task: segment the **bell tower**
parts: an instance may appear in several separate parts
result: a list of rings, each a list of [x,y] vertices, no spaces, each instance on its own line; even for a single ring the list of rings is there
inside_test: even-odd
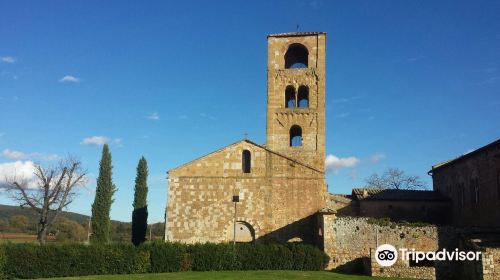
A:
[[[267,111],[266,146],[271,149],[324,172],[325,150],[325,58],[326,32],[298,32],[268,35],[268,44]]]

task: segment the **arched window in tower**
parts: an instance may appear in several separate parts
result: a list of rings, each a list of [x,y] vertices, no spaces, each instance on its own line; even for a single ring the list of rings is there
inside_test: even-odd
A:
[[[302,131],[301,127],[297,125],[293,125],[290,129],[290,146],[293,147],[298,147],[302,146]]]
[[[296,107],[295,92],[295,88],[292,86],[287,86],[286,90],[285,91],[285,108],[294,108]]]
[[[301,108],[308,108],[309,106],[309,89],[307,86],[303,86],[303,85],[299,87],[298,94],[298,107]]]
[[[294,68],[307,68],[308,66],[308,51],[307,49],[304,45],[296,43],[290,45],[285,55],[285,69]]]
[[[243,173],[250,173],[251,171],[251,154],[249,150],[243,150],[242,155],[242,169]]]

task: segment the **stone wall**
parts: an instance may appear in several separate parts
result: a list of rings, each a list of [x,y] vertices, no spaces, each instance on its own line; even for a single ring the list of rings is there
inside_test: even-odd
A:
[[[336,194],[329,193],[328,195],[327,206],[330,209],[335,210],[337,216],[359,216],[358,214],[359,210],[357,206],[353,201],[352,197],[350,195]]]
[[[169,185],[166,230],[166,240],[188,242],[226,242],[232,240],[233,222],[235,210],[232,195],[239,195],[240,201],[237,205],[237,221],[244,222],[252,227],[257,241],[266,238],[275,238],[281,241],[298,240],[315,243],[317,235],[314,214],[324,206],[326,191],[323,173],[266,149],[247,140],[243,140],[170,171],[168,181]],[[242,150],[251,151],[251,173],[242,173]]]
[[[434,267],[411,267],[406,263],[400,260],[397,261],[393,266],[387,267],[383,267],[378,264],[375,259],[375,250],[371,248],[370,253],[371,276],[394,277],[408,278],[423,279],[436,279]]]
[[[478,227],[489,228],[496,227],[500,229],[500,140],[489,145],[479,149],[456,160],[446,164],[434,166],[432,171],[433,185],[434,190],[437,190],[451,199],[453,206],[452,224],[456,226],[465,227]]]
[[[433,267],[410,267],[409,263],[400,263],[389,269],[371,266],[371,250],[377,249],[378,245],[389,243],[397,248],[404,248],[415,249],[421,251],[435,251],[442,247],[442,240],[453,240],[456,232],[451,228],[431,226],[418,227],[408,226],[403,226],[395,224],[385,225],[370,224],[368,218],[352,217],[335,217],[335,215],[323,216],[324,249],[331,259],[328,268],[339,271],[351,272],[355,271],[373,275],[377,275],[413,278],[417,276],[421,278],[429,279],[433,279],[435,274]],[[444,266],[440,266],[441,274],[445,275],[447,271]]]

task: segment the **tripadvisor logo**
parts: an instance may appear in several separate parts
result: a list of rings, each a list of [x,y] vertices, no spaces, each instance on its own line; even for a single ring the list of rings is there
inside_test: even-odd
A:
[[[375,254],[375,258],[378,264],[385,267],[392,266],[397,260],[397,251],[395,247],[389,244],[384,244],[379,246],[376,250]]]
[[[433,261],[437,260],[440,261],[480,261],[481,251],[460,251],[457,249],[449,251],[445,248],[439,251],[417,251],[413,249],[400,248],[401,258],[404,262],[410,260],[418,264],[421,261],[426,261],[424,260]],[[398,251],[392,244],[383,244],[378,247],[375,252],[375,259],[379,265],[386,267],[394,265],[396,263],[398,256]]]

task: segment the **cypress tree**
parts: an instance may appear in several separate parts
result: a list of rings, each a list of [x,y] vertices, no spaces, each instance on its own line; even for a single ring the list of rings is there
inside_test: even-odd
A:
[[[99,174],[98,178],[94,203],[92,205],[92,229],[93,233],[92,237],[92,241],[96,243],[105,243],[110,241],[110,235],[111,227],[110,214],[111,206],[114,201],[113,196],[116,190],[116,186],[112,183],[112,160],[108,145],[104,144],[102,152],[102,156],[100,162]]]
[[[148,215],[147,204],[147,194],[148,190],[147,181],[148,171],[146,158],[142,157],[139,161],[137,168],[137,173],[135,181],[134,197],[132,219],[132,243],[137,246],[146,240],[147,222]]]

